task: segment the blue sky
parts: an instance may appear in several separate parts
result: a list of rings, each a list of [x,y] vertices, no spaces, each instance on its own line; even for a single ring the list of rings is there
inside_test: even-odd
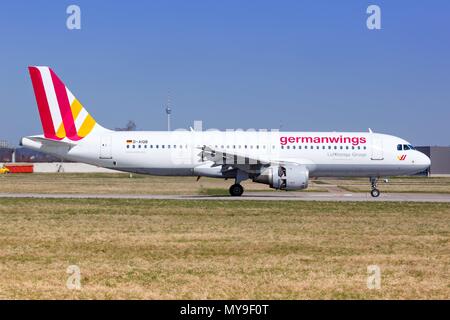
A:
[[[280,128],[295,131],[366,131],[369,126],[375,131],[401,136],[416,145],[450,145],[450,44],[450,1],[330,1],[246,1],[238,0],[206,1],[74,1],[11,1],[2,3],[0,14],[0,95],[1,99],[0,138],[16,144],[21,136],[40,133],[41,126],[27,69],[27,65],[50,65],[98,122],[109,128],[122,127],[130,119],[135,120],[140,130],[164,130],[167,125],[163,107],[170,89],[173,107],[173,128],[188,127],[196,120],[204,120],[204,128]],[[371,4],[380,5],[382,30],[371,31],[366,28],[366,8]],[[81,30],[67,30],[66,25],[66,9],[71,3],[81,7]]]

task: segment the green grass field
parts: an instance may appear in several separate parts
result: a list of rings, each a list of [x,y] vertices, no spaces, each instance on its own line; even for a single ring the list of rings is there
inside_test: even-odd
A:
[[[190,201],[75,199],[16,199],[2,198],[0,204],[0,299],[131,299],[223,299],[415,299],[450,299],[450,203],[395,203],[375,202],[367,203],[244,201]],[[66,267],[75,264],[81,268],[81,291],[66,289]],[[374,264],[381,268],[381,290],[367,289],[367,266]]]
[[[193,177],[161,177],[141,175],[134,175],[131,179],[128,174],[119,173],[107,174],[78,174],[68,173],[56,174],[51,173],[47,174],[18,174],[0,175],[0,193],[16,192],[21,193],[56,193],[83,194],[87,193],[106,194],[176,194],[191,195],[195,194],[210,195],[223,195],[228,194],[228,188],[233,184],[233,180],[227,180],[208,178],[202,178],[198,181]],[[433,178],[421,177],[393,177],[389,183],[379,182],[379,189],[383,192],[446,193],[450,194],[450,177],[437,177]],[[310,180],[309,188],[300,192],[327,192],[331,191],[352,192],[370,192],[370,185],[368,179],[360,178],[353,179],[324,179]],[[247,192],[262,191],[285,192],[283,191],[274,191],[266,185],[244,180],[243,185]]]
[[[133,174],[131,179],[129,174],[120,173],[106,174],[102,173],[92,174],[82,174],[64,173],[60,174],[50,173],[48,174],[18,174],[0,175],[0,192],[7,192],[30,193],[36,192],[43,193],[55,193],[84,194],[88,193],[105,194],[179,194],[187,195],[198,194],[207,194],[217,190],[228,192],[228,188],[234,183],[231,180],[225,181],[221,179],[201,178],[198,182],[195,177],[163,177]],[[255,191],[262,190],[270,190],[269,186],[250,182],[244,182],[243,184],[246,189]]]

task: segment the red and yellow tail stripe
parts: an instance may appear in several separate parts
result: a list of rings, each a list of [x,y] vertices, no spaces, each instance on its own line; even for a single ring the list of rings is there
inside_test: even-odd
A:
[[[29,70],[34,90],[45,137],[51,139],[60,140],[67,138],[73,141],[81,140],[91,132],[97,123],[92,117],[64,84],[49,67],[39,67],[31,66]]]

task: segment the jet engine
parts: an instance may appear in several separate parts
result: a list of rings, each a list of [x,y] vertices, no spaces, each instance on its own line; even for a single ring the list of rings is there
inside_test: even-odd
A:
[[[307,188],[308,186],[309,173],[307,168],[302,165],[277,165],[268,167],[262,170],[261,174],[252,179],[255,182],[268,184],[271,188],[285,190],[299,190]]]

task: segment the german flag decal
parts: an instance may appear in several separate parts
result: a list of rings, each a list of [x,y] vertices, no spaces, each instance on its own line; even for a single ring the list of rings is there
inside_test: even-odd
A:
[[[397,156],[397,159],[401,161],[405,160],[406,159],[406,155],[399,155],[401,156]]]

